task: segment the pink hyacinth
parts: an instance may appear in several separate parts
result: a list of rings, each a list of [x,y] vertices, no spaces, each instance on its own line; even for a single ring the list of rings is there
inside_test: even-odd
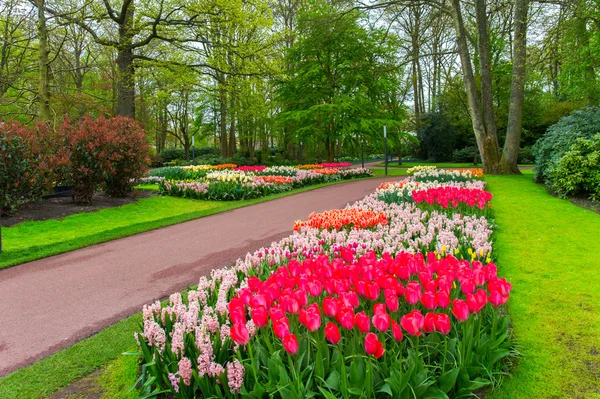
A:
[[[177,374],[183,379],[183,383],[187,386],[189,386],[191,381],[192,374],[193,374],[191,361],[188,358],[184,357],[178,362],[178,369],[179,367]]]
[[[228,385],[232,393],[237,394],[235,393],[240,393],[243,383],[244,371],[244,367],[237,358],[233,360],[235,361],[227,363],[227,371]]]

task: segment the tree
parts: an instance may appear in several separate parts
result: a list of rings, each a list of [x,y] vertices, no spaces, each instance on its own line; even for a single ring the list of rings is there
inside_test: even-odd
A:
[[[400,123],[386,108],[386,96],[395,90],[400,75],[393,50],[394,42],[391,37],[384,41],[385,31],[364,28],[360,20],[365,16],[356,10],[342,15],[339,7],[326,1],[317,1],[301,11],[298,20],[299,35],[287,55],[286,61],[292,67],[280,85],[280,101],[287,106],[281,116],[283,122],[296,127],[300,140],[313,146],[322,148],[327,161],[331,162],[345,139],[354,140],[357,134],[372,138],[379,137],[381,126],[386,122],[391,130]]]

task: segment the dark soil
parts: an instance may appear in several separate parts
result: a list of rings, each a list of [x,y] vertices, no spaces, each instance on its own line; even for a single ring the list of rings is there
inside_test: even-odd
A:
[[[23,205],[17,214],[10,216],[3,215],[1,220],[2,226],[9,227],[25,221],[56,219],[65,217],[71,215],[86,212],[93,212],[102,209],[116,207],[134,202],[141,198],[147,198],[156,194],[148,190],[134,190],[130,196],[122,198],[118,198],[110,197],[103,193],[99,193],[95,194],[92,200],[92,205],[82,205],[73,203],[71,197],[54,198],[42,200],[41,202]]]

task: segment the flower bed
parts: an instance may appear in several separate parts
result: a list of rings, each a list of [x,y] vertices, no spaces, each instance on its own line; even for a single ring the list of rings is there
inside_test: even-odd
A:
[[[153,171],[153,175],[146,179],[156,178],[160,194],[197,199],[222,200],[237,200],[254,198],[291,190],[295,188],[345,179],[349,179],[372,176],[371,170],[362,168],[346,168],[345,164],[341,164],[341,169],[328,166],[317,165],[317,168],[305,169],[282,166],[269,167],[263,166],[255,166],[237,167],[233,164],[213,165],[199,165],[183,167],[171,167],[163,168]],[[206,185],[206,189],[198,190],[199,185]]]
[[[210,278],[202,277],[196,290],[188,292],[187,299],[176,293],[165,306],[158,302],[144,307],[144,325],[141,333],[136,333],[144,363],[142,369],[145,393],[164,391],[177,398],[208,397],[297,397],[341,398],[360,397],[425,398],[466,397],[497,381],[494,376],[504,371],[503,359],[513,353],[508,334],[509,320],[502,308],[510,296],[511,284],[499,275],[492,256],[491,227],[486,218],[425,209],[418,202],[386,203],[375,192],[345,209],[310,215],[308,221],[295,224],[293,234],[240,260],[232,267],[212,271]]]

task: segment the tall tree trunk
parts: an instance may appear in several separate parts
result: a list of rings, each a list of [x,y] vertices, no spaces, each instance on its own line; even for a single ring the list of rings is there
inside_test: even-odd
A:
[[[518,166],[518,155],[520,147],[520,142],[522,130],[522,119],[524,99],[524,91],[526,75],[526,33],[529,4],[529,0],[515,0],[514,15],[513,21],[514,25],[513,58],[512,79],[506,139],[500,165],[500,172],[507,174],[511,173],[520,174]]]
[[[494,174],[498,172],[499,160],[499,147],[496,132],[491,132],[487,131],[482,112],[480,98],[477,92],[469,50],[467,43],[467,35],[460,5],[460,0],[452,0],[453,16],[456,32],[457,48],[461,61],[464,82],[469,106],[469,110],[474,132],[483,163],[484,172]]]
[[[133,38],[133,26],[134,8],[131,3],[126,11],[123,21],[119,26],[119,43],[116,61],[119,70],[119,74],[117,84],[117,114],[135,119],[135,86],[132,42]]]
[[[232,91],[230,98],[230,117],[231,121],[230,124],[229,137],[229,141],[228,156],[231,157],[236,153],[236,137],[235,133],[236,117],[234,113],[235,109],[235,96]]]
[[[227,94],[225,89],[222,83],[219,83],[219,91],[220,113],[220,133],[221,155],[226,158],[228,154],[228,149],[227,124]]]
[[[45,12],[44,10],[45,4],[45,0],[36,0],[38,16],[37,26],[39,47],[39,87],[38,91],[39,105],[38,118],[43,121],[48,121],[51,119],[50,104],[49,73],[48,37]]]
[[[492,83],[491,57],[488,33],[487,11],[486,0],[475,0],[476,11],[477,33],[480,65],[481,87],[481,97],[483,118],[487,134],[491,136],[497,136],[497,129],[495,120]]]

